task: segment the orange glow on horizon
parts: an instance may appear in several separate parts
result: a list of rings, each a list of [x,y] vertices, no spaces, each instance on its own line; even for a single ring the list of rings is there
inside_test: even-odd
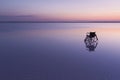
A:
[[[56,15],[46,15],[48,16],[44,15],[45,16],[44,20],[59,20],[57,21],[61,20],[65,21],[63,20],[68,21],[81,20],[109,20],[107,21],[112,20],[120,20],[120,15],[118,14],[111,14],[97,15],[87,15],[73,14],[60,14]]]

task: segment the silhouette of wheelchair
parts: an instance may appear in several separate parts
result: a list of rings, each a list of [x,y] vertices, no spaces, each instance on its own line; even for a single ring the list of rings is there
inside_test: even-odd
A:
[[[94,51],[97,46],[98,42],[98,36],[97,38],[96,32],[87,32],[86,34],[86,38],[84,40],[86,47],[89,51]]]

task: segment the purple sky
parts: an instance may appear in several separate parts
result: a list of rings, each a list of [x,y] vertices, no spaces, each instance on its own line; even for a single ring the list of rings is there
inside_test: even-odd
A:
[[[57,21],[61,20],[65,20],[69,21],[74,20],[120,20],[120,4],[119,6],[120,0],[0,0],[0,21],[52,21],[57,20]]]

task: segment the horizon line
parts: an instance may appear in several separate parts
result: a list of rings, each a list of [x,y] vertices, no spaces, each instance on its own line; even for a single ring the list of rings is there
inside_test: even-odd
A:
[[[85,20],[87,21],[0,21],[0,23],[120,23],[120,19],[119,21],[116,21],[112,20],[114,21],[110,20],[99,20],[93,21],[89,21]]]

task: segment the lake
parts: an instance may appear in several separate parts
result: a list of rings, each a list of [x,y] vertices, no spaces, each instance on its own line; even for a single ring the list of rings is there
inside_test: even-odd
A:
[[[120,23],[0,23],[0,80],[120,80]],[[96,34],[98,38],[98,40],[92,43],[88,41],[85,41],[87,32],[96,32]]]

